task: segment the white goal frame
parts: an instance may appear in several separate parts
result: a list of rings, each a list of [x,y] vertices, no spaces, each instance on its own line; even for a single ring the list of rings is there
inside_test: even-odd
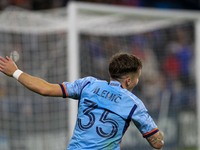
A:
[[[146,17],[157,18],[161,18],[179,20],[190,20],[195,22],[195,41],[196,39],[195,46],[195,61],[196,73],[195,71],[196,79],[197,83],[196,84],[197,86],[195,90],[200,91],[200,71],[197,69],[200,65],[200,42],[196,42],[200,40],[200,13],[196,11],[176,10],[165,10],[145,8],[118,6],[99,4],[86,3],[78,2],[69,2],[68,5],[67,10],[68,29],[67,27],[68,39],[67,44],[68,64],[67,62],[68,68],[69,77],[67,81],[72,82],[75,80],[80,77],[79,50],[78,44],[79,42],[79,34],[80,30],[78,27],[78,19],[77,15],[78,11],[83,10],[98,12],[109,13],[113,13],[127,15],[132,15]],[[69,119],[70,125],[69,129],[71,136],[76,121],[77,109],[77,102],[71,100],[69,104],[69,108],[70,110],[69,115]],[[198,92],[197,93],[197,119],[198,117],[197,123],[197,127],[199,127],[200,125],[200,92]],[[200,128],[198,128],[197,135],[198,133],[198,137],[197,141],[199,141],[200,141]],[[200,150],[200,143],[198,142],[198,150]]]

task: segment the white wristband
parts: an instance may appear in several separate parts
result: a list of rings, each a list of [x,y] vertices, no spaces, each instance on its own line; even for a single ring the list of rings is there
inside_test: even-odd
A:
[[[18,80],[19,76],[23,73],[22,71],[18,69],[19,70],[17,70],[13,73],[13,77]]]

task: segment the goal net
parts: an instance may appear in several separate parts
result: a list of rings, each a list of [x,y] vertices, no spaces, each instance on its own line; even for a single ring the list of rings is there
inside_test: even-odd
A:
[[[0,56],[10,56],[10,52],[17,51],[20,57],[16,63],[20,69],[34,76],[42,78],[51,83],[60,83],[64,81],[68,81],[72,82],[78,78],[88,76],[92,76],[109,81],[108,66],[109,59],[114,53],[123,52],[133,54],[139,56],[143,61],[143,68],[141,77],[138,85],[134,88],[133,93],[143,101],[149,112],[159,127],[165,133],[165,143],[164,150],[176,150],[186,148],[198,148],[198,144],[199,131],[197,127],[199,121],[199,117],[198,113],[199,109],[198,99],[199,79],[196,75],[199,62],[198,50],[200,47],[196,41],[199,39],[200,34],[198,13],[182,11],[174,11],[134,8],[86,3],[71,2],[67,8],[58,9],[54,9],[46,11],[30,11],[14,7],[9,7],[0,13]],[[69,99],[43,97],[33,93],[25,88],[13,79],[0,73],[0,150],[66,150],[73,131],[73,127],[77,112],[77,102]],[[129,128],[122,140],[122,149],[125,150],[135,149],[140,150],[150,149],[148,142],[143,138],[132,122]]]
[[[0,73],[0,143],[0,150],[65,150],[68,140],[68,108],[66,100],[59,98],[47,98],[33,93],[25,88],[19,83],[10,78]],[[15,7],[10,7],[0,13],[0,56],[10,56],[11,52],[16,51],[19,55],[19,59],[16,63],[20,69],[34,76],[42,78],[52,83],[60,83],[66,80],[68,75],[66,59],[66,15],[63,20],[59,9],[52,17],[48,17],[49,14],[28,11]],[[57,19],[56,14],[61,15]]]

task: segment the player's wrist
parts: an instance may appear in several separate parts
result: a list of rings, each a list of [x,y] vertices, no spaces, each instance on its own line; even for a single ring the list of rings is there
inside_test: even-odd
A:
[[[18,80],[20,76],[20,75],[24,72],[18,69],[13,73],[13,77]]]

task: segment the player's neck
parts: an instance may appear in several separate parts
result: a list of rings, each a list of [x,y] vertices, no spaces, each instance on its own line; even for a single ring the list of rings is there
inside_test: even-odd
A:
[[[125,84],[124,79],[118,79],[110,78],[110,83],[112,81],[116,81],[120,83],[123,88],[126,88]]]

